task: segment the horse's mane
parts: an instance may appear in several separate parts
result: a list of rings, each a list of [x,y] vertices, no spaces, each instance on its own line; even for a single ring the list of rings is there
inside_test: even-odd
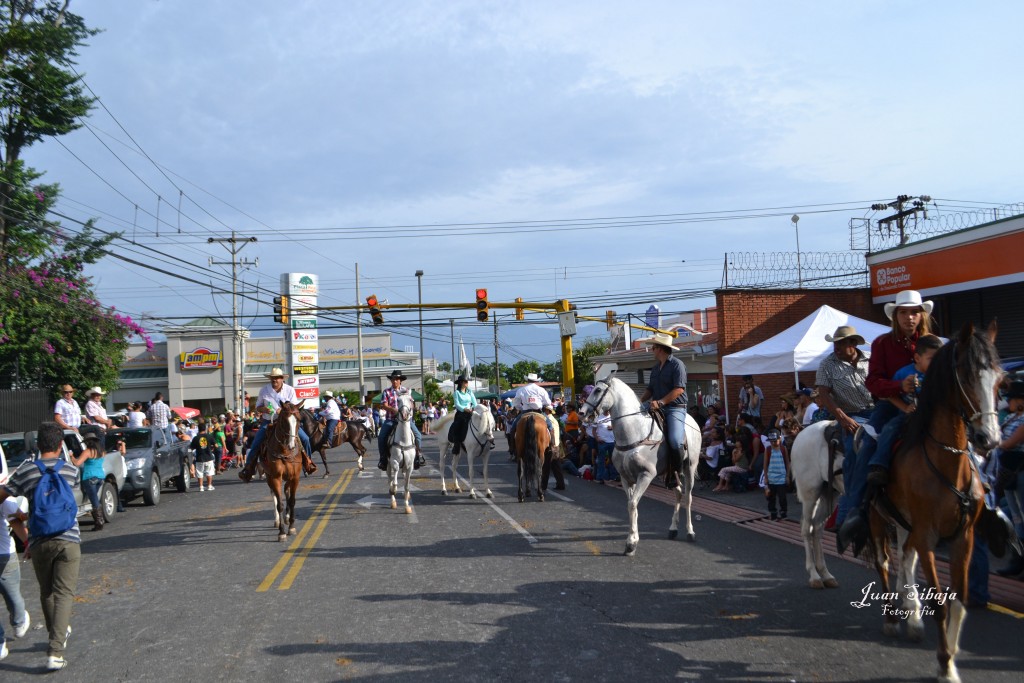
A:
[[[974,330],[973,325],[965,327],[957,337],[943,345],[934,355],[925,376],[917,401],[917,408],[908,418],[904,433],[905,438],[917,441],[923,440],[928,432],[929,422],[936,413],[951,406],[958,405],[959,393],[957,374],[957,364],[965,368],[960,381],[969,394],[974,394],[981,372],[998,365],[998,357],[994,347],[984,332]]]
[[[625,396],[627,401],[631,401],[632,407],[636,409],[640,408],[640,402],[634,391],[622,380],[613,374],[607,378],[607,380],[610,390],[613,384],[622,385],[617,392]]]

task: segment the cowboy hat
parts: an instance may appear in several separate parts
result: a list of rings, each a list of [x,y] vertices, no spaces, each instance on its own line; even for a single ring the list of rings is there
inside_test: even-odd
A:
[[[331,390],[327,390],[324,392],[324,396],[328,398],[330,398],[334,396],[333,392]]]
[[[529,373],[526,377],[527,382],[537,382],[541,381],[541,378],[535,373]]]
[[[273,367],[272,370],[264,375],[267,378],[281,377],[283,378],[289,376],[281,368],[277,367]]]
[[[848,339],[852,339],[856,340],[857,345],[864,345],[866,342],[864,338],[858,334],[853,326],[844,325],[838,327],[832,335],[826,334],[824,338],[827,342],[836,343]]]
[[[464,374],[460,374],[455,380],[456,384],[464,382],[467,383],[469,382],[469,378]]]
[[[669,334],[658,332],[653,337],[640,340],[644,343],[650,345],[657,345],[665,347],[671,351],[675,350],[673,343],[673,337]]]
[[[388,379],[398,379],[403,381],[408,378],[399,370],[395,368],[389,376],[388,374]]]
[[[94,386],[87,391],[87,396],[100,395],[105,395],[105,392],[98,386]]]
[[[926,314],[930,314],[933,309],[933,302],[929,300],[923,302],[920,292],[913,290],[905,290],[898,293],[895,302],[884,304],[884,311],[887,317],[891,320],[895,309],[901,307],[921,307]]]

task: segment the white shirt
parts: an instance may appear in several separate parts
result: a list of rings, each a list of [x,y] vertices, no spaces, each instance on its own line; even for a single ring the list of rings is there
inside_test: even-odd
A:
[[[520,411],[533,410],[539,410],[546,407],[551,407],[552,403],[546,390],[545,390],[536,383],[530,383],[518,389],[513,403],[513,407]]]
[[[76,401],[62,398],[58,400],[53,411],[55,415],[60,415],[61,419],[68,427],[76,429],[81,426],[82,420],[81,410]]]
[[[127,426],[130,428],[140,428],[144,426],[145,414],[140,411],[130,411],[128,414],[128,422]]]
[[[603,415],[594,421],[595,437],[599,442],[606,443],[614,443],[614,435],[612,427],[611,415]]]
[[[298,400],[294,390],[289,384],[283,384],[280,392],[274,391],[272,384],[266,384],[260,391],[258,396],[256,406],[273,405],[275,413],[280,410],[282,403],[286,401],[293,404],[297,404]]]
[[[814,413],[820,408],[815,402],[811,402],[806,408],[802,420],[802,425],[805,426],[812,424],[812,420]]]
[[[719,458],[724,448],[724,444],[720,443],[709,445],[706,450],[706,460],[709,467],[714,468],[718,467]]]
[[[107,417],[107,414],[104,406],[99,402],[90,399],[86,404],[85,413],[93,422],[102,426],[106,426],[104,422],[98,422],[95,418],[99,417],[106,421]]]
[[[16,497],[11,496],[5,499],[0,505],[0,538],[0,555],[6,554],[12,556],[13,561],[17,562],[16,549],[13,534],[9,533],[10,526],[8,522],[8,518],[20,510]],[[7,549],[5,552],[5,545]]]
[[[321,410],[321,414],[329,420],[339,420],[341,416],[340,409],[336,401],[332,398],[329,398]]]

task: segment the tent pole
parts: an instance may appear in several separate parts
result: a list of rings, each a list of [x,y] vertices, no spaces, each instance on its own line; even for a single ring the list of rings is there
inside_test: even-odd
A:
[[[795,390],[798,391],[800,390],[799,371],[795,368],[794,367],[794,372]]]
[[[722,401],[725,412],[726,421],[726,425],[732,424],[731,423],[729,412],[729,399],[727,379],[727,375],[723,372],[722,379],[723,377],[723,390]]]

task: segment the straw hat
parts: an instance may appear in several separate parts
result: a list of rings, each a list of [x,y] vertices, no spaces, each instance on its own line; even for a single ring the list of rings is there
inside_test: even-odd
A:
[[[853,326],[839,326],[833,335],[825,335],[825,341],[832,343],[836,343],[843,340],[852,338],[856,340],[857,345],[864,345],[866,342],[864,338],[858,334]]]
[[[98,395],[102,396],[106,393],[98,386],[94,386],[87,391],[88,396]]]
[[[281,377],[283,378],[289,376],[282,369],[278,367],[274,367],[271,371],[265,374],[264,376],[269,379],[277,377]]]
[[[541,378],[535,373],[529,373],[526,377],[527,382],[537,382],[541,381]]]
[[[884,311],[887,317],[891,320],[896,308],[905,307],[921,307],[926,314],[930,314],[933,309],[933,302],[929,300],[923,302],[920,292],[913,290],[904,290],[897,294],[895,302],[884,304]]]
[[[664,347],[671,352],[675,352],[674,340],[671,335],[665,333],[657,332],[653,337],[641,340],[644,343],[650,345],[656,345]]]

